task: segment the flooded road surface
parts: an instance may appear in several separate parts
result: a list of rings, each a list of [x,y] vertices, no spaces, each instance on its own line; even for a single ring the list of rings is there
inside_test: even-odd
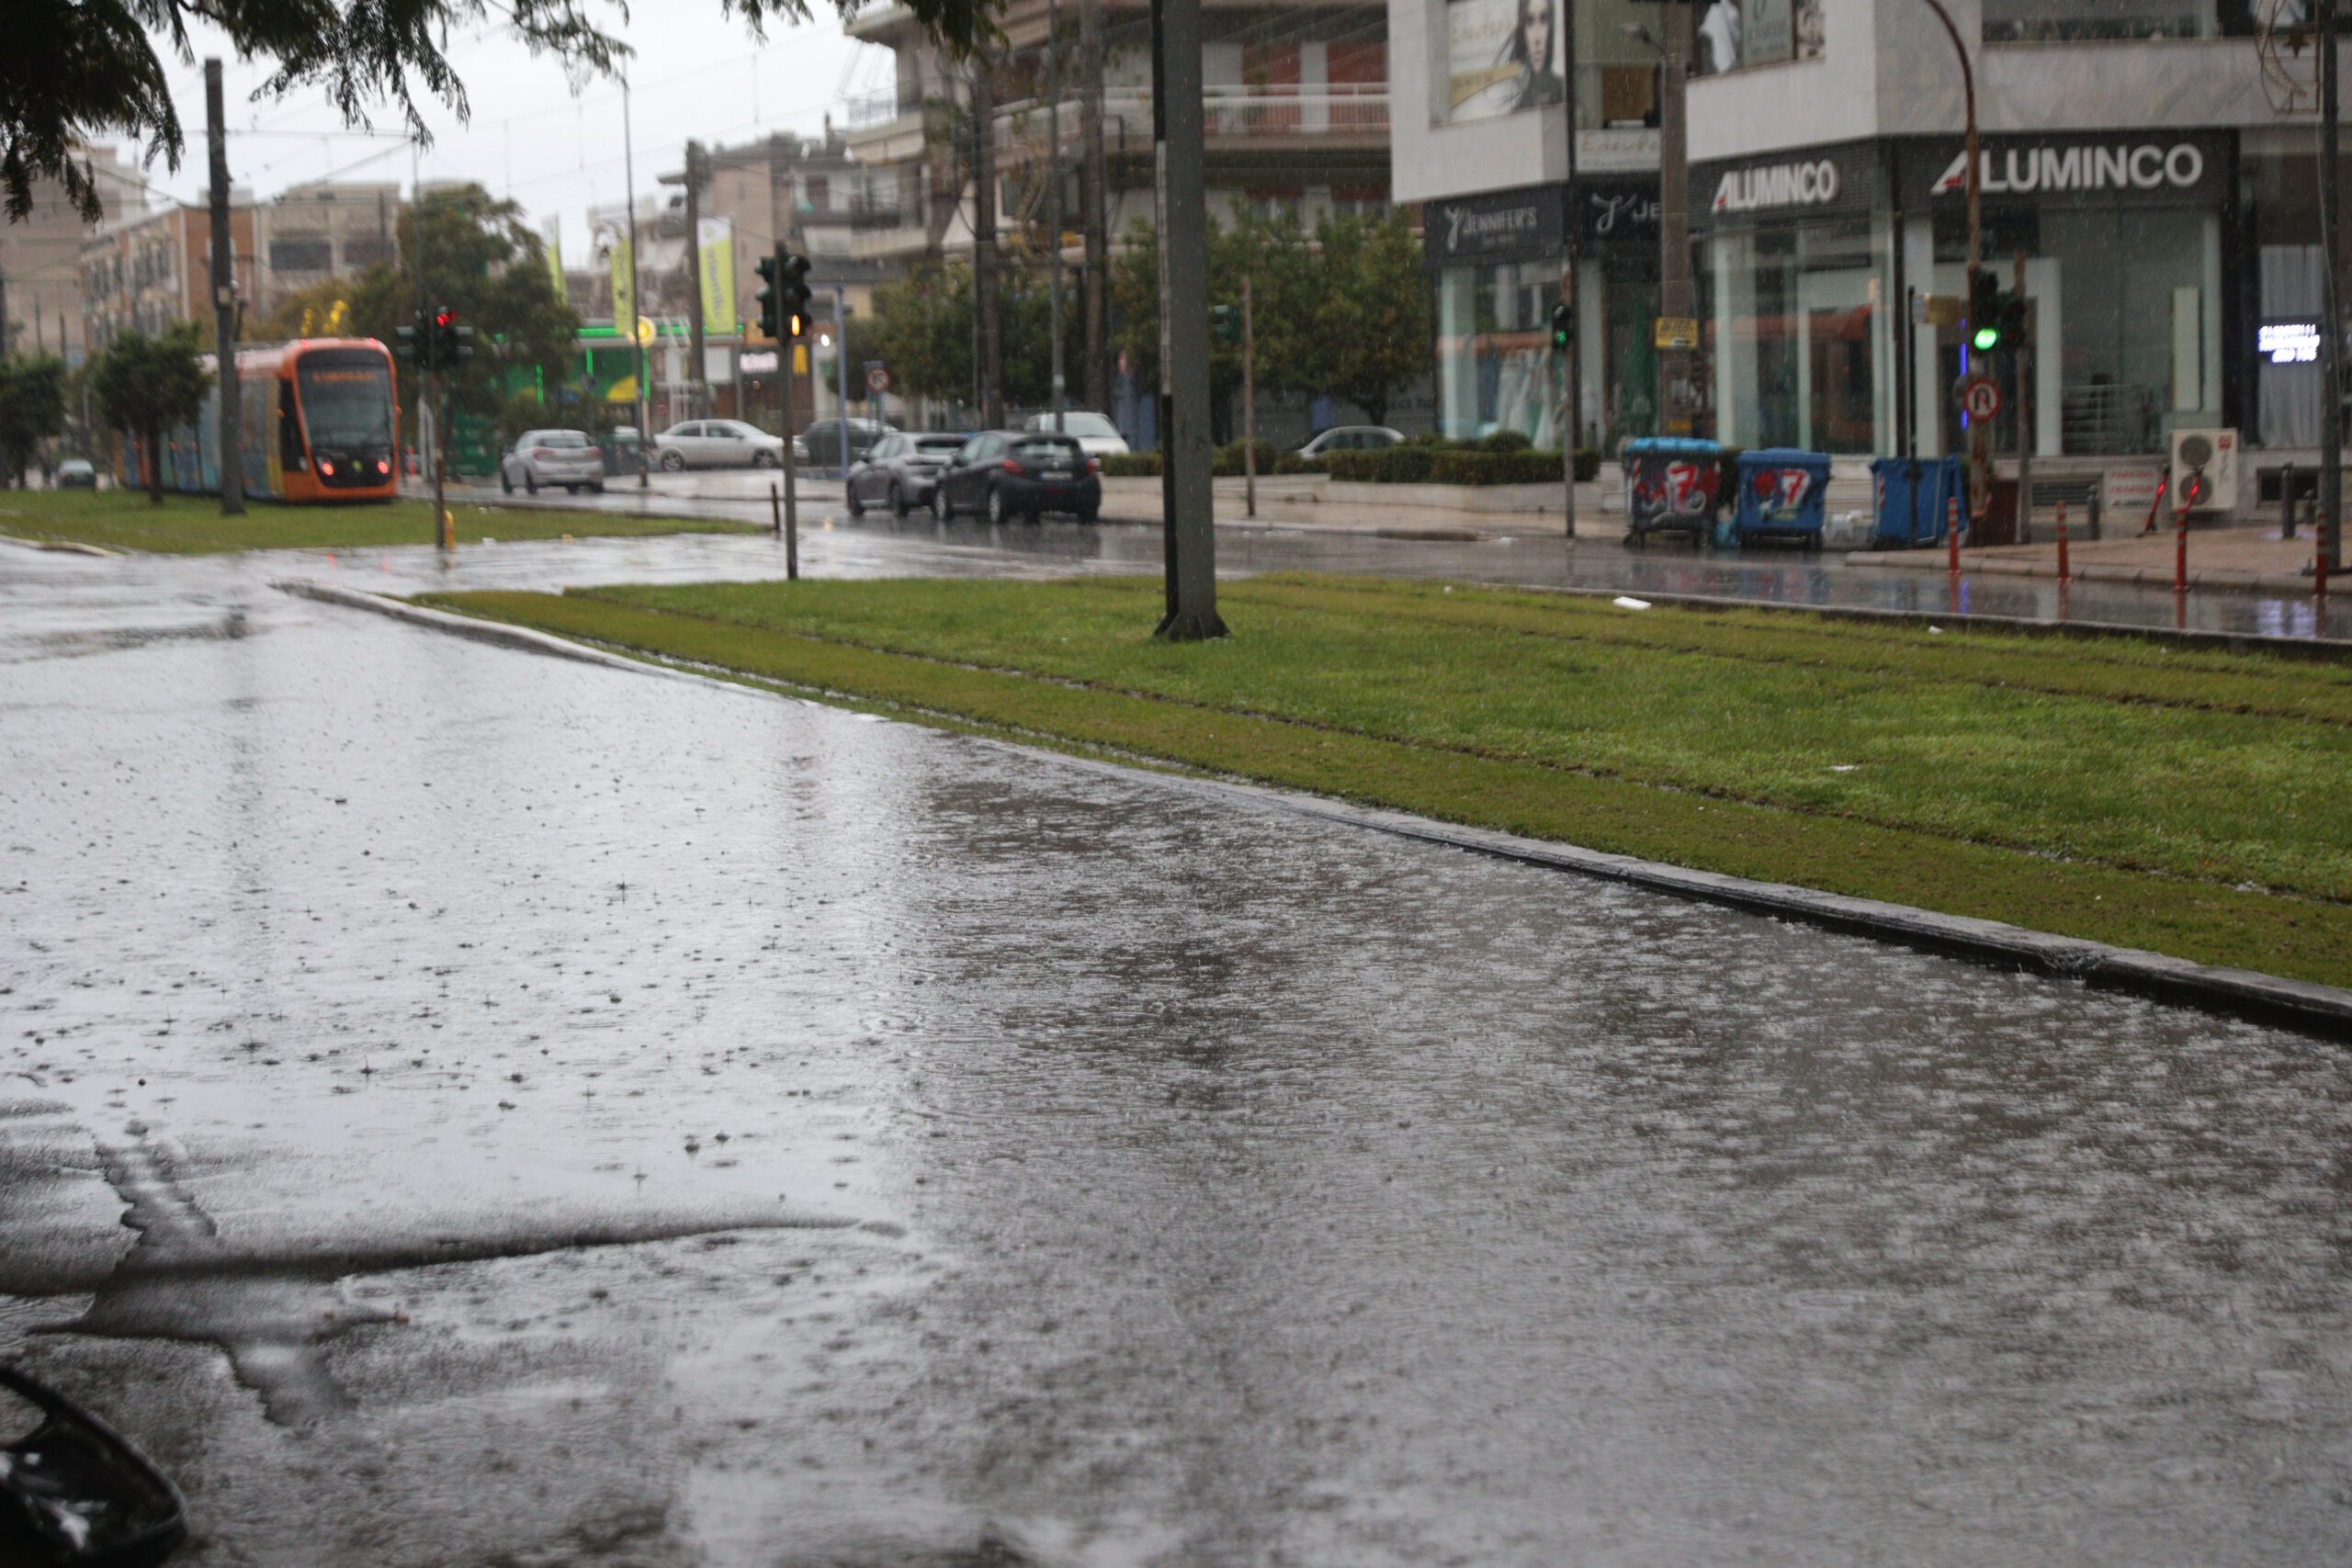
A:
[[[0,560],[0,1345],[141,1439],[188,1492],[200,1563],[934,1565],[2340,1563],[2352,1533],[2351,1057],[2329,1043],[1419,845],[832,710],[503,651],[266,592],[233,564]]]

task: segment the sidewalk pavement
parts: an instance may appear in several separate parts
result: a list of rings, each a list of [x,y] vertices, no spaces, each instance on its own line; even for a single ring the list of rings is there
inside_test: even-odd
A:
[[[2285,539],[2275,525],[2190,529],[2188,540],[2188,581],[2191,589],[2231,589],[2267,592],[2311,593],[2316,545],[2308,530]],[[2171,530],[2093,540],[2070,539],[2068,567],[2074,580],[2166,587],[2175,583],[2177,543]],[[2028,545],[1960,551],[1962,571],[2056,579],[2058,572],[2056,542],[2052,539]],[[1949,556],[1943,548],[1884,552],[1857,551],[1845,558],[1849,565],[1928,571],[1947,571]]]

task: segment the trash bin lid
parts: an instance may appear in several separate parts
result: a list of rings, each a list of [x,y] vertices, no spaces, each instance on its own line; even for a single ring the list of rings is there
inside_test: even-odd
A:
[[[1816,467],[1826,468],[1831,461],[1830,455],[1795,448],[1757,448],[1743,451],[1738,461],[1743,468],[1760,468]]]
[[[1646,436],[1633,438],[1624,443],[1623,450],[1628,456],[1657,456],[1720,457],[1724,447],[1715,441],[1684,437]]]

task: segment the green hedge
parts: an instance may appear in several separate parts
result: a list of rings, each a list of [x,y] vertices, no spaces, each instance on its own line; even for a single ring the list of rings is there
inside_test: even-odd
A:
[[[1161,473],[1160,455],[1156,450],[1107,456],[1101,459],[1101,473],[1103,478],[1136,478],[1157,477]]]
[[[1489,450],[1473,445],[1439,446],[1409,443],[1380,451],[1332,453],[1327,468],[1334,479],[1354,482],[1394,484],[1432,483],[1476,486],[1557,482],[1561,478],[1560,453],[1523,447]],[[1576,454],[1576,474],[1579,480],[1590,480],[1600,473],[1600,453],[1585,447]]]

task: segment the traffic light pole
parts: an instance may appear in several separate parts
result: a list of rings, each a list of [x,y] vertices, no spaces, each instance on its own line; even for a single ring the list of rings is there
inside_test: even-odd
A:
[[[218,409],[217,455],[220,479],[220,506],[223,516],[244,514],[240,385],[236,358],[233,252],[230,221],[230,190],[224,122],[222,69],[220,59],[207,59],[204,69],[209,132],[211,275],[215,310]]]
[[[1976,281],[1982,260],[1981,191],[1981,151],[1973,66],[1963,38],[1941,0],[1924,0],[1939,19],[1954,48],[1962,73],[1965,108],[1966,280],[1962,294],[1969,316],[1962,321],[1961,340],[1965,353],[1973,353],[1973,338],[1975,328]],[[1969,517],[1972,524],[1989,507],[1989,431],[1983,421],[1971,420],[1969,426]]]
[[[1161,220],[1158,231],[1160,276],[1164,452],[1168,607],[1155,636],[1169,641],[1200,640],[1227,634],[1217,612],[1210,428],[1210,353],[1205,328],[1208,316],[1208,224],[1205,197],[1201,0],[1153,0],[1156,164]]]
[[[1246,269],[1242,276],[1240,314],[1244,381],[1244,449],[1246,515],[1253,520],[1257,515],[1257,471],[1256,445],[1257,432],[1254,372],[1254,320],[1252,277]]]
[[[1563,436],[1565,536],[1573,540],[1577,529],[1576,455],[1580,431],[1581,394],[1580,357],[1574,325],[1581,210],[1577,187],[1578,91],[1576,28],[1577,12],[1573,5],[1562,5],[1556,29],[1562,34],[1566,164],[1562,199],[1565,258],[1562,271],[1560,297],[1571,312],[1571,333],[1564,365],[1564,430]]]

